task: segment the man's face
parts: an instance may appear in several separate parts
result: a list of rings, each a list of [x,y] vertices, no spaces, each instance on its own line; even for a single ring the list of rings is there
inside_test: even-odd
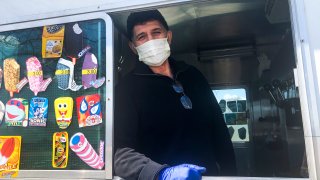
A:
[[[132,46],[136,47],[143,44],[148,41],[154,39],[167,38],[170,45],[171,41],[172,35],[171,31],[167,31],[159,21],[155,20],[150,20],[152,21],[147,21],[147,22],[143,24],[139,24],[134,26],[133,30],[132,45],[131,43],[129,44],[132,50],[135,52],[135,50]]]

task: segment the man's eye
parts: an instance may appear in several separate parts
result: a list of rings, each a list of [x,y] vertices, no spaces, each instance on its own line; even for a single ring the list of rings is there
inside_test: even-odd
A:
[[[143,40],[145,36],[139,36],[138,35],[137,40]]]

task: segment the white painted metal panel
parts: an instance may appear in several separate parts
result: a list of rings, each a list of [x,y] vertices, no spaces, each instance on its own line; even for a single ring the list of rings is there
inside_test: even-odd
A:
[[[107,11],[107,12],[124,10],[142,8],[163,5],[181,2],[186,2],[191,0],[125,0],[81,0],[77,1],[69,0],[55,0],[51,1],[35,0],[1,0],[0,11],[1,12],[0,25],[13,23],[25,21],[29,21],[37,19],[44,19],[85,13],[92,12]]]
[[[295,45],[295,51],[297,62],[298,79],[299,83],[299,89],[302,112],[304,128],[309,175],[310,179],[320,179],[320,120],[320,94],[319,90],[320,78],[320,35],[319,31],[320,27],[319,16],[320,18],[320,12],[318,8],[320,5],[320,1],[310,0],[290,0],[293,32],[293,37]]]

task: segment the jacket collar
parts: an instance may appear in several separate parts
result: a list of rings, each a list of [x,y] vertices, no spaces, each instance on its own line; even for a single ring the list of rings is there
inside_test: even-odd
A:
[[[169,57],[168,59],[170,66],[172,72],[174,76],[176,76],[181,72],[183,72],[187,70],[190,66],[183,62],[179,62],[174,60],[173,58]],[[136,66],[134,70],[133,69],[133,74],[136,75],[157,75],[159,74],[155,74],[149,67],[149,66],[140,61],[139,61]]]

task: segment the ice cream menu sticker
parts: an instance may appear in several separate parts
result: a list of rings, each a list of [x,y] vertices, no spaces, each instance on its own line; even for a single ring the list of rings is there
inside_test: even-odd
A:
[[[18,174],[20,161],[21,141],[21,136],[0,136],[0,178],[4,178],[3,177],[7,178],[12,177],[16,177]]]

